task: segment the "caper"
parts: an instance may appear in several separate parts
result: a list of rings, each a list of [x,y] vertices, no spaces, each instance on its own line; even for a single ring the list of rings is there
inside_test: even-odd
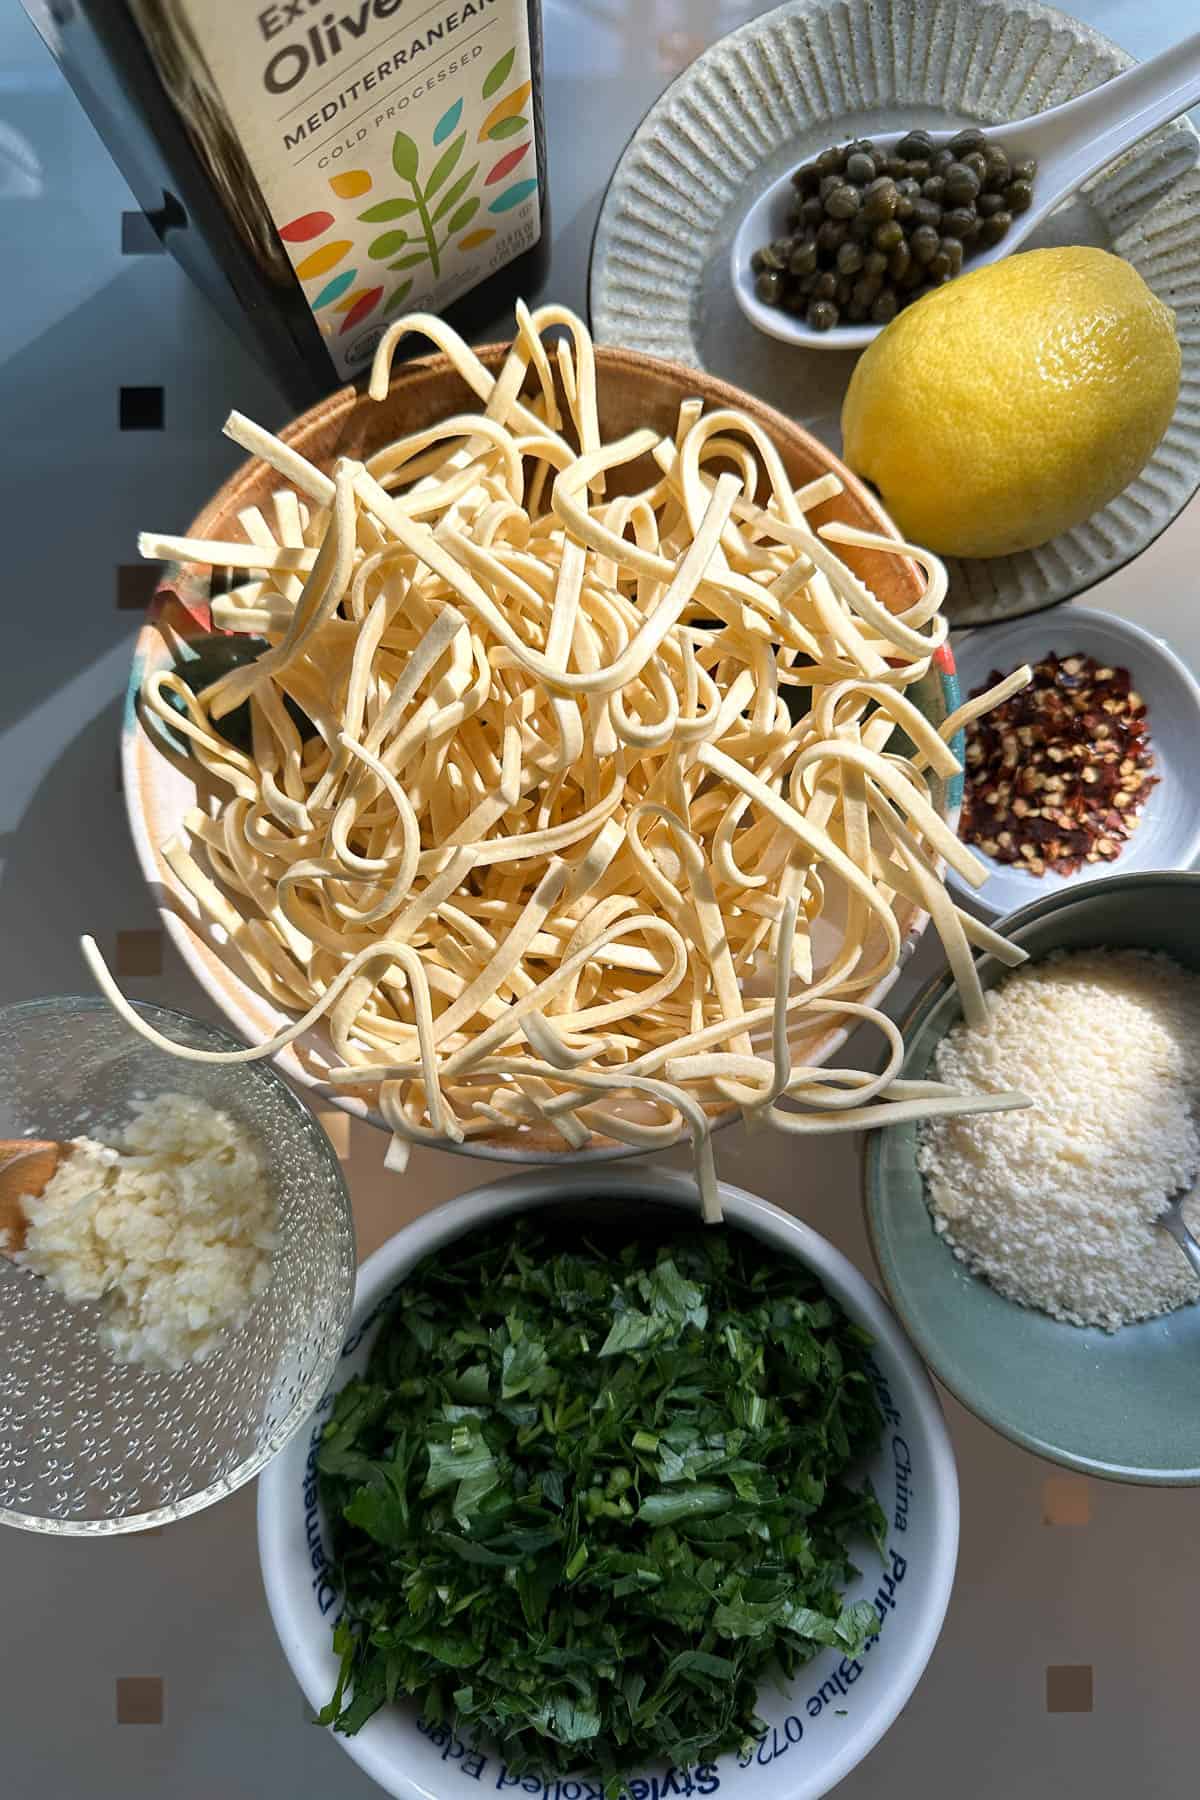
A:
[[[946,199],[954,206],[965,205],[975,200],[980,193],[981,183],[976,172],[965,163],[952,163],[946,172],[944,179],[944,190]]]
[[[989,145],[984,152],[985,169],[984,186],[994,191],[1000,190],[1007,186],[1012,177],[1011,165],[1007,154],[1001,146]]]
[[[938,231],[931,225],[921,223],[913,233],[909,241],[909,248],[912,256],[919,264],[927,264],[939,252],[940,242]]]
[[[837,325],[839,319],[838,308],[829,300],[816,300],[808,307],[807,322],[812,329],[819,331],[829,330]]]
[[[789,257],[788,268],[793,275],[804,276],[815,271],[817,264],[817,249],[815,241],[811,238],[806,238],[795,243]]]
[[[856,324],[867,322],[869,316],[869,307],[868,307],[852,297],[851,301],[846,311],[846,317],[849,323]]]
[[[875,300],[871,309],[871,318],[874,323],[882,325],[888,324],[896,315],[898,308],[896,296],[891,290],[884,290]]]
[[[858,189],[846,183],[841,183],[825,199],[826,212],[831,218],[842,220],[850,219],[858,212],[861,202],[861,197]]]
[[[986,145],[986,139],[983,131],[976,127],[969,127],[959,131],[950,142],[949,147],[957,159],[962,160],[966,155],[983,151]]]
[[[975,246],[995,246],[1011,227],[1014,217],[1031,209],[1037,164],[1033,157],[1014,160],[979,127],[967,127],[936,147],[930,133],[914,128],[888,153],[866,137],[828,148],[793,171],[787,213],[789,233],[753,251],[749,268],[760,299],[810,317],[818,307],[857,321],[870,317],[881,298],[897,310],[956,276]]]
[[[927,159],[933,152],[933,140],[925,130],[915,129],[906,134],[897,145],[896,152],[898,156],[909,160],[918,159]]]
[[[883,176],[878,178],[869,185],[862,197],[862,208],[867,217],[878,223],[891,218],[894,215],[899,194],[895,181],[888,176]]]

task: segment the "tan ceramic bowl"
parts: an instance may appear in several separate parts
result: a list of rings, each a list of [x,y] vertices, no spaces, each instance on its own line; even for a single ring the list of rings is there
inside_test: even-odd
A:
[[[176,659],[189,641],[209,631],[210,569],[199,564],[168,568],[136,644],[123,742],[124,788],[137,854],[170,936],[197,979],[247,1041],[262,1040],[290,1022],[249,980],[218,927],[204,918],[161,856],[161,845],[179,831],[184,816],[203,791],[204,776],[188,759],[165,756],[150,739],[138,716],[135,696],[146,673]],[[796,486],[832,470],[844,483],[844,492],[812,514],[818,524],[832,518],[895,535],[892,525],[868,490],[815,438],[771,408],[705,373],[628,351],[597,348],[600,420],[606,439],[647,424],[665,434],[673,432],[681,399],[698,395],[708,408],[738,407],[769,431]],[[281,435],[312,461],[327,470],[341,454],[364,459],[389,442],[441,418],[479,409],[479,402],[445,357],[437,356],[404,365],[384,402],[374,403],[351,386],[334,394],[291,424]],[[191,537],[241,538],[237,514],[248,505],[264,505],[281,480],[268,466],[248,461],[225,483],[187,529]],[[597,1135],[586,1149],[569,1151],[554,1131],[525,1129],[490,1134],[462,1146],[467,1153],[516,1161],[572,1159],[630,1154],[627,1146]],[[382,1125],[368,1089],[349,1094],[326,1085],[331,1048],[320,1024],[278,1055],[278,1067],[335,1104]],[[843,550],[846,558],[893,611],[905,610],[918,597],[922,578],[915,566],[879,552]],[[944,656],[911,696],[936,725],[958,704],[951,660]],[[846,1039],[845,1025],[827,1014],[819,1027],[797,1028],[792,1041],[796,1059],[812,1065],[827,1060]],[[902,901],[896,910],[906,957],[927,923],[927,914]],[[499,367],[508,347],[492,346],[478,352],[489,368]],[[825,961],[840,942],[836,920],[826,925]],[[948,813],[958,795],[934,791],[941,810]],[[877,1001],[895,978],[895,973],[864,999]],[[154,520],[156,528],[172,529],[173,520]],[[714,1123],[726,1116],[713,1108]]]

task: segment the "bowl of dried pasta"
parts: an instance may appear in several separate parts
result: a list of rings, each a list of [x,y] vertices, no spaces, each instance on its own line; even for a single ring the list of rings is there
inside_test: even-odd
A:
[[[234,412],[225,430],[251,456],[181,537],[146,534],[142,552],[169,565],[137,644],[124,744],[125,789],[137,851],[169,932],[200,982],[249,1041],[294,1077],[391,1131],[393,1167],[417,1141],[518,1161],[621,1154],[690,1139],[712,1211],[711,1127],[741,1113],[797,1133],[870,1124],[946,1097],[895,1085],[902,1045],[877,1005],[932,914],[957,972],[988,933],[945,898],[943,858],[970,878],[974,860],[951,830],[960,792],[957,696],[936,559],[901,543],[870,493],[801,427],[705,374],[626,351],[594,349],[582,324],[562,308],[520,309],[513,344],[472,351],[434,318],[399,321],[378,346],[369,389],[337,392],[275,438]],[[885,1033],[887,1055],[880,1075],[831,1066],[849,1031],[865,1019]],[[424,334],[436,354],[393,365],[397,340]],[[93,967],[115,1005],[124,1003],[92,948]]]

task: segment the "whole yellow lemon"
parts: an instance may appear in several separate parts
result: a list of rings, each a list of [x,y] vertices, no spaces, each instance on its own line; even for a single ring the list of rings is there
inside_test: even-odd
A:
[[[842,414],[845,460],[875,486],[904,537],[939,554],[965,557],[999,556],[1034,547],[1087,519],[1125,488],[1147,462],[1168,426],[1178,398],[1181,361],[1172,314],[1127,261],[1096,248],[1072,247],[1021,253],[955,279],[901,313],[868,347],[853,372]]]

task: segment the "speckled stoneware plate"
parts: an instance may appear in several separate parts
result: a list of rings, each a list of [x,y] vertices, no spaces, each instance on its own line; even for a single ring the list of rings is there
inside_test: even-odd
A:
[[[1043,898],[1086,887],[1108,876],[1142,871],[1187,869],[1200,854],[1200,784],[1196,780],[1200,729],[1200,683],[1167,643],[1144,629],[1112,615],[1071,605],[1049,615],[1016,620],[990,631],[968,633],[956,641],[955,650],[963,696],[987,684],[993,670],[1005,674],[1026,662],[1034,665],[1053,652],[1063,657],[1078,653],[1095,658],[1099,664],[1129,669],[1134,687],[1145,699],[1157,781],[1132,835],[1113,864],[1086,864],[1072,876],[1033,875],[1019,867],[998,863],[971,846],[990,871],[983,889],[973,890],[952,870],[947,871],[947,884],[984,919],[995,919]]]
[[[741,316],[729,280],[730,244],[745,210],[774,179],[832,142],[913,125],[997,124],[1037,113],[1090,89],[1129,66],[1133,59],[1095,31],[1049,6],[979,0],[793,0],[722,38],[683,72],[642,122],[616,167],[596,228],[590,278],[591,321],[599,343],[635,347],[719,374],[791,413],[833,448],[840,448],[840,409],[856,353],[784,347],[759,333]],[[1075,243],[1101,245],[1126,257],[1176,313],[1184,364],[1181,400],[1163,443],[1137,480],[1101,513],[1041,548],[1005,558],[951,562],[948,611],[955,625],[977,625],[1033,612],[1083,591],[1139,554],[1169,524],[1200,484],[1200,178],[1196,133],[1177,121],[1114,164],[1032,235],[1026,248]]]
[[[902,1125],[868,1135],[864,1172],[867,1220],[872,1246],[890,1300],[933,1374],[967,1407],[998,1432],[1042,1457],[1093,1475],[1131,1482],[1164,1485],[1200,1485],[1200,1303],[1110,1334],[1067,1324],[1007,1300],[963,1265],[934,1229],[916,1163],[917,1126]],[[1077,892],[1048,897],[1011,916],[1002,930],[1036,958],[1062,948],[1131,947],[1159,950],[1200,973],[1200,872],[1119,876]],[[903,1024],[907,1052],[902,1075],[923,1078],[939,1040],[962,1014],[948,976],[932,983]],[[992,986],[1006,971],[987,957],[979,964],[984,986]]]

